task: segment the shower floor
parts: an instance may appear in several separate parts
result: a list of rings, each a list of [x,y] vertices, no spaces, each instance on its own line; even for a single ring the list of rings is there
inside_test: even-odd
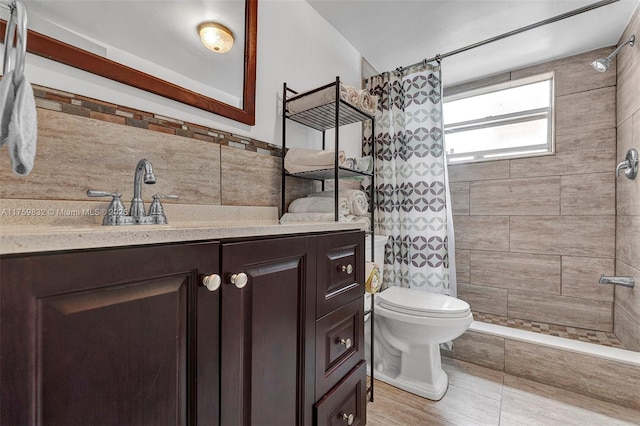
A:
[[[624,349],[622,344],[612,332],[597,331],[573,327],[554,324],[550,324],[534,321],[520,319],[516,319],[490,314],[473,312],[474,318],[477,321],[530,331],[548,335],[556,336],[615,348]]]

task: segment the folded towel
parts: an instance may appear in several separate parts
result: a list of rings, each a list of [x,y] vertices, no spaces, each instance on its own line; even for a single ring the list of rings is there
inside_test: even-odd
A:
[[[280,224],[293,223],[318,222],[334,222],[335,217],[333,213],[285,213],[280,219]],[[370,230],[370,224],[365,217],[350,215],[339,215],[338,222],[347,223],[358,223],[362,224],[362,229],[366,230]]]
[[[290,213],[333,213],[335,206],[333,198],[323,197],[307,197],[293,200],[289,206],[288,211]],[[342,215],[346,215],[350,213],[350,203],[347,198],[343,197],[339,199],[339,207],[338,212]]]
[[[381,285],[380,268],[378,264],[374,262],[365,262],[365,290],[369,293],[375,293],[379,290]]]
[[[18,84],[15,102],[9,125],[9,132],[6,139],[12,164],[13,170],[16,174],[23,175],[28,175],[31,171],[33,167],[36,152],[37,136],[37,115],[34,97],[32,88],[26,76],[25,74]]]
[[[13,80],[13,71],[9,71],[4,75],[0,81],[0,146],[7,142],[6,141],[9,131],[9,124],[14,107],[15,99],[15,92],[16,92]]]
[[[366,195],[362,190],[348,189],[339,191],[339,197],[343,197],[348,199],[350,203],[350,213],[357,216],[367,215],[368,211],[368,203]],[[334,197],[335,191],[323,191],[319,192],[315,192],[308,195],[308,197]]]
[[[330,150],[317,150],[298,148],[290,148],[285,156],[284,163],[285,169],[290,173],[298,173],[307,171],[324,169],[333,167],[335,162],[335,152]]]
[[[335,217],[333,213],[319,213],[316,212],[312,213],[285,213],[280,219],[280,223],[287,223],[310,222],[334,222]],[[344,215],[339,215],[338,222],[346,222],[347,220]]]

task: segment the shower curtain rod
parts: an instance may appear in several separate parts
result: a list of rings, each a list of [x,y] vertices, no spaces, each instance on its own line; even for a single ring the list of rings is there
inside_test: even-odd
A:
[[[404,67],[399,67],[398,70],[409,69],[419,65],[441,60],[447,57],[455,55],[493,42],[530,30],[549,24],[571,17],[620,1],[621,0],[602,0],[586,6],[546,19],[527,26],[516,29],[490,38],[446,53],[442,54],[439,54],[432,58],[426,59]]]

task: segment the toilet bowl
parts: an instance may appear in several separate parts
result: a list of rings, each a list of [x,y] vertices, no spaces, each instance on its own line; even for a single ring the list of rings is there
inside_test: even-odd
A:
[[[398,287],[391,287],[376,295],[374,317],[374,358],[375,378],[412,393],[433,400],[440,400],[444,395],[448,386],[448,378],[441,365],[439,345],[456,338],[465,332],[473,320],[469,305],[463,301],[446,295],[431,293],[414,289]]]

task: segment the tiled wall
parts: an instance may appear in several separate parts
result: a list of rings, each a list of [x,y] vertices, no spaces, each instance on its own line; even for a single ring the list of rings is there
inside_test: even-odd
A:
[[[636,287],[632,289],[621,287],[615,288],[615,305],[614,332],[627,348],[640,351],[640,176],[632,181],[621,176],[616,181],[617,207],[616,258],[616,275],[625,276],[635,276]],[[640,8],[635,14],[621,38],[621,42],[627,42],[633,33],[637,40],[635,46],[622,49],[617,57],[617,152],[616,161],[622,161],[625,157],[627,150],[633,146],[640,151],[640,49],[638,41],[640,37]]]
[[[612,274],[615,270],[616,203],[614,170],[616,162],[616,69],[603,73],[595,72],[588,64],[595,59],[608,54],[612,49],[606,48],[493,77],[489,84],[555,70],[555,132],[556,155],[449,166],[454,214],[458,276],[458,296],[470,303],[473,310],[485,313],[601,331],[612,331],[614,326],[614,296],[612,287],[597,284],[601,273]],[[447,90],[453,92],[487,84],[483,81]]]
[[[134,169],[139,159],[147,158],[152,162],[158,180],[155,185],[144,185],[143,197],[148,201],[154,193],[179,195],[177,203],[223,205],[279,206],[281,181],[281,149],[275,145],[137,110],[42,87],[34,87],[38,117],[38,142],[34,170],[26,177],[14,175],[10,170],[10,163],[6,151],[0,157],[0,199],[87,200],[85,193],[88,188],[123,194],[123,200],[129,200],[132,194]],[[311,191],[309,182],[292,180],[287,187],[287,197],[301,196]]]

